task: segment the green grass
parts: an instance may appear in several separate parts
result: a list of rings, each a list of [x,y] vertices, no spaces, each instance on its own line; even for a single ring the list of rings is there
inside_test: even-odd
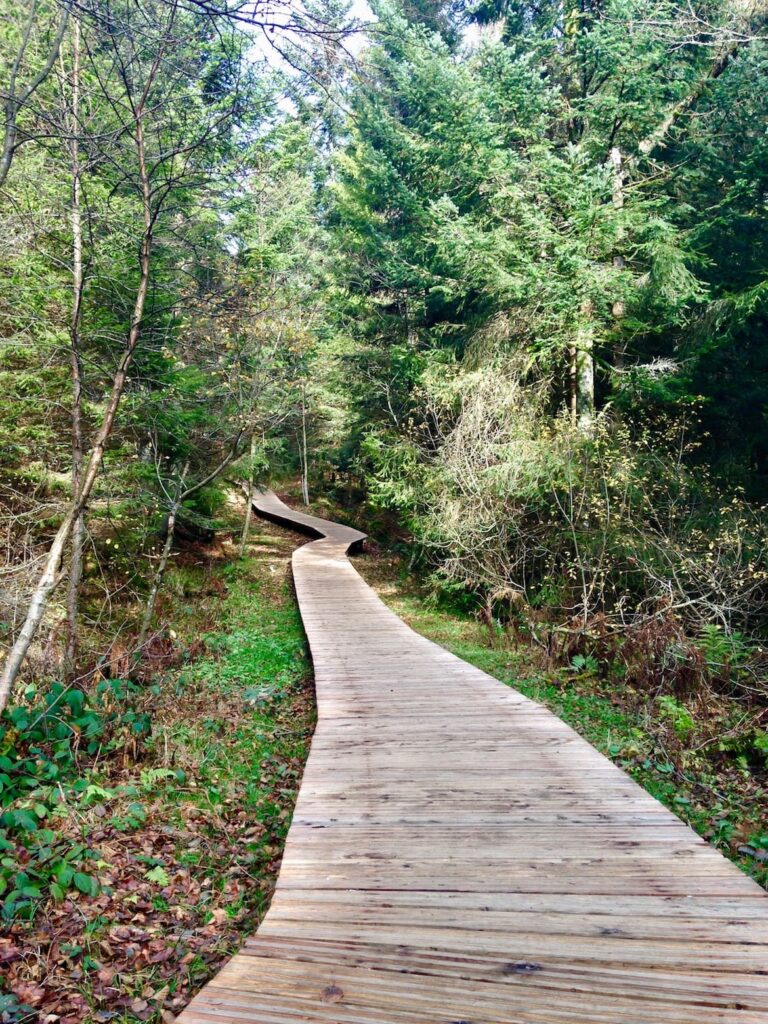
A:
[[[312,715],[307,688],[309,669],[301,621],[284,570],[279,581],[264,580],[264,564],[252,559],[228,566],[220,573],[227,585],[227,595],[220,607],[217,629],[202,634],[207,654],[177,674],[173,687],[185,714],[173,717],[162,731],[162,743],[170,746],[174,762],[189,769],[195,788],[184,793],[184,801],[222,815],[235,805],[251,824],[265,827],[260,839],[246,844],[250,869],[266,867],[285,838],[290,816],[285,802],[294,798],[308,750]],[[193,623],[179,623],[189,643],[194,642]],[[257,910],[263,909],[263,898],[256,899]],[[195,581],[191,579],[187,588],[194,589]]]

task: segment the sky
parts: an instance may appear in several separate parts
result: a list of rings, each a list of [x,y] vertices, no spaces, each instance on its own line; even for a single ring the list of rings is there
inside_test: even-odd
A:
[[[266,33],[255,30],[252,54],[254,60],[266,60],[268,64],[281,69],[286,67],[286,63],[276,48],[270,44],[270,36]],[[349,21],[366,24],[376,20],[366,0],[353,0],[349,14]],[[279,25],[283,20],[287,21],[290,15],[289,10],[296,12],[301,10],[300,0],[290,0],[290,4],[281,9],[279,2],[271,15],[275,23]],[[350,53],[356,56],[367,44],[366,32],[358,32],[351,35],[346,42],[346,46]],[[279,47],[280,37],[280,32],[278,28],[274,35],[275,41]]]

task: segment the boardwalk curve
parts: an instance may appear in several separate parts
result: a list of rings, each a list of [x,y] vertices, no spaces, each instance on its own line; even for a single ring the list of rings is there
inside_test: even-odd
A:
[[[365,538],[360,532],[293,511],[269,491],[256,499],[259,513],[322,538],[299,548],[292,557],[295,585],[316,671],[318,721],[271,907],[258,931],[180,1016],[183,1024],[226,1022],[360,1024],[693,1024],[768,1024],[768,897],[758,886],[550,712],[412,631],[378,599],[346,559],[347,549]]]

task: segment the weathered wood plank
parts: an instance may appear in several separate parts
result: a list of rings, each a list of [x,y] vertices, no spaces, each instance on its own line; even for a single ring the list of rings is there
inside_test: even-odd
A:
[[[761,889],[550,712],[419,636],[392,614],[355,572],[345,554],[364,534],[290,509],[268,492],[255,503],[262,514],[320,538],[294,552],[295,587],[314,660],[319,718],[271,908],[258,932],[182,1014],[183,1024],[321,1024],[768,1024],[768,899]]]

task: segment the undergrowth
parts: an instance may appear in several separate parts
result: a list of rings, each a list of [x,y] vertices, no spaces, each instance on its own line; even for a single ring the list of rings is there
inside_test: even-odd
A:
[[[246,557],[238,561],[231,541],[179,555],[168,580],[161,611],[164,644],[174,650],[173,666],[147,680],[102,677],[81,688],[41,679],[3,719],[0,734],[0,888],[4,889],[0,959],[5,987],[0,992],[1,1021],[54,1020],[63,1024],[171,1020],[257,925],[269,901],[312,730],[314,711],[310,673],[300,620],[291,591],[287,559],[296,542],[286,531],[256,522]]]

